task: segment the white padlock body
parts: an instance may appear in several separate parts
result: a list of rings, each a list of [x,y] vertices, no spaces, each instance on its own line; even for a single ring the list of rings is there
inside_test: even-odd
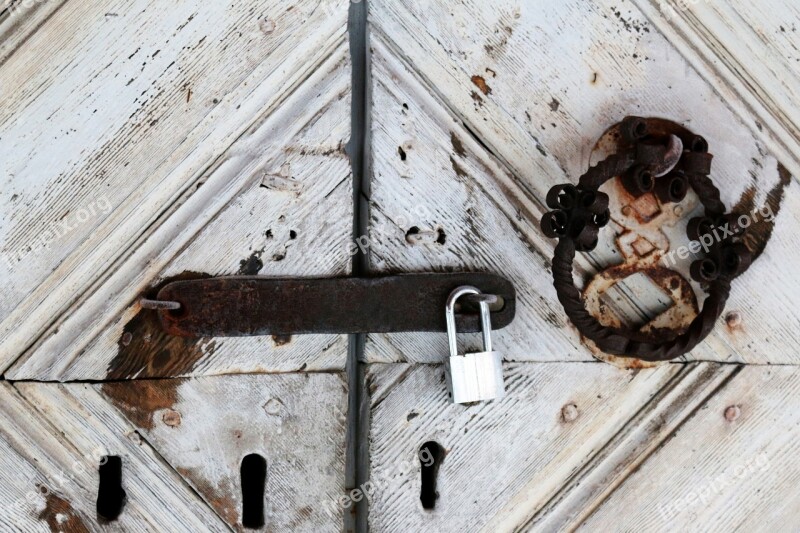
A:
[[[462,356],[449,357],[447,368],[447,381],[454,403],[460,404],[504,398],[505,392],[503,376],[502,357],[498,351],[469,354]]]

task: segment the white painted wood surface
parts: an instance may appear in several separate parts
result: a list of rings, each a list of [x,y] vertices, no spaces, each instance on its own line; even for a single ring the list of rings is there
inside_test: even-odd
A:
[[[642,12],[692,65],[728,102],[734,110],[784,163],[796,175],[800,174],[798,160],[800,132],[797,125],[800,114],[797,103],[800,78],[800,50],[797,33],[800,22],[800,12],[795,2],[776,0],[736,0],[716,1],[702,0],[685,2],[648,0],[635,0],[634,3]]]
[[[593,531],[613,529],[643,531],[796,531],[799,525],[800,493],[797,488],[800,471],[797,436],[800,429],[800,420],[797,407],[800,390],[800,373],[795,367],[758,367],[748,366],[737,373],[725,387],[693,413],[680,429],[639,468],[635,470],[614,493],[592,500],[579,530]],[[579,524],[573,521],[567,529]]]
[[[336,501],[343,495],[347,385],[340,374],[346,361],[346,336],[279,337],[185,341],[164,337],[137,302],[161,283],[180,276],[256,274],[278,277],[348,276],[351,268],[352,178],[346,145],[350,137],[351,73],[346,27],[348,0],[280,2],[267,0],[234,5],[183,0],[164,5],[134,0],[66,3],[53,1],[15,3],[0,15],[0,89],[4,102],[0,120],[0,362],[7,383],[0,386],[0,448],[5,452],[0,477],[0,523],[5,529],[27,531],[224,531],[242,529],[239,469],[244,453],[259,452],[268,461],[266,530],[340,531],[345,511]],[[118,521],[104,525],[96,515],[99,453],[121,456],[127,501]],[[148,378],[228,374],[199,381]],[[44,384],[38,381],[106,381],[113,383]]]
[[[502,531],[793,531],[800,527],[794,444],[799,349],[795,241],[798,219],[797,151],[795,147],[796,61],[790,64],[800,42],[790,28],[798,16],[790,2],[698,2],[667,21],[661,3],[647,0],[631,2],[438,1],[398,2],[375,0],[370,9],[372,152],[370,265],[377,272],[428,270],[490,270],[514,279],[519,292],[517,321],[494,335],[496,348],[506,356],[506,399],[470,407],[449,404],[440,365],[448,351],[443,334],[368,335],[364,360],[369,364],[371,480],[376,488],[368,516],[373,530]],[[750,210],[767,206],[777,215],[768,246],[751,269],[735,283],[727,312],[710,338],[680,362],[628,373],[597,362],[567,321],[556,299],[548,267],[554,243],[544,239],[537,226],[547,191],[553,184],[575,181],[598,155],[594,146],[609,127],[629,114],[670,118],[707,137],[715,156],[713,176],[727,205]],[[436,508],[426,511],[421,507],[419,447],[433,439],[448,451],[439,467]],[[611,231],[625,228],[617,219],[597,252],[576,262],[578,284],[586,283],[593,273],[622,261]],[[673,247],[684,243],[685,222],[652,237]],[[724,473],[729,479],[746,467],[752,470],[722,487],[710,484]],[[464,336],[464,345],[478,348],[478,336]],[[413,226],[421,237],[406,239]]]
[[[0,303],[0,360],[8,378],[52,380],[157,377],[170,374],[145,363],[118,375],[112,366],[124,327],[138,312],[137,298],[163,280],[187,271],[215,275],[236,274],[254,253],[263,265],[259,274],[275,276],[328,276],[348,274],[351,260],[346,251],[352,228],[350,163],[343,149],[350,135],[350,73],[346,31],[347,3],[261,2],[234,6],[183,2],[157,7],[147,2],[103,2],[64,4],[0,65],[0,84],[5,92],[0,131],[4,179],[0,210],[0,248],[9,261],[0,262],[3,289]],[[276,343],[264,338],[213,343],[209,338],[191,349],[204,350],[201,359],[180,369],[179,375],[344,368],[344,338],[326,336]],[[44,248],[26,251],[50,230],[55,232],[64,220],[73,228]]]
[[[617,7],[615,2],[566,2],[544,5],[538,2],[461,2],[456,10],[441,2],[373,2],[371,11],[372,83],[372,226],[371,264],[376,271],[467,269],[500,271],[516,281],[520,294],[519,318],[509,329],[497,333],[497,344],[509,361],[591,360],[592,356],[563,317],[547,268],[554,244],[537,229],[547,191],[554,184],[575,181],[588,167],[595,144],[606,129],[629,114],[668,117],[706,136],[715,155],[713,175],[726,204],[750,211],[767,206],[776,217],[771,241],[753,268],[735,282],[728,309],[742,318],[733,329],[722,318],[713,335],[686,358],[690,360],[784,364],[798,362],[800,313],[792,301],[797,289],[791,273],[798,258],[784,251],[791,248],[798,222],[798,183],[723,99],[634,6]],[[366,361],[438,361],[446,352],[440,335],[372,335],[367,346]],[[577,261],[579,279],[621,261],[603,251]],[[447,235],[446,242],[408,242],[404,234],[413,226]],[[677,233],[668,243],[672,249],[688,242]],[[613,230],[606,229],[600,240],[613,243]],[[398,229],[392,221],[403,217],[405,225]]]
[[[345,417],[347,410],[347,385],[343,374],[304,373],[271,375],[225,376],[179,380],[152,380],[109,383],[98,386],[105,398],[117,407],[133,424],[145,440],[156,448],[171,468],[180,473],[209,506],[234,529],[246,531],[241,525],[242,491],[239,471],[242,460],[246,455],[256,453],[267,461],[265,492],[265,531],[341,531],[345,509],[337,503],[344,492]]]
[[[796,446],[800,349],[795,246],[798,223],[798,68],[797,8],[787,1],[700,1],[669,13],[655,0],[585,2],[376,0],[370,3],[371,101],[370,270],[380,272],[491,270],[513,278],[519,290],[517,321],[494,337],[506,360],[506,399],[470,407],[449,404],[440,363],[448,351],[442,334],[370,335],[365,343],[369,400],[370,525],[373,531],[734,530],[787,531],[799,528]],[[341,375],[347,353],[345,336],[178,341],[159,336],[135,302],[154,286],[185,273],[229,275],[250,267],[268,276],[337,276],[351,273],[352,177],[344,147],[350,135],[351,79],[344,0],[263,0],[242,4],[100,0],[91,3],[47,0],[0,15],[0,348],[0,365],[7,380],[115,382],[56,384],[21,382],[0,384],[0,527],[25,531],[72,530],[193,531],[241,529],[237,470],[244,453],[259,452],[267,458],[267,529],[339,530],[344,517],[344,448],[347,386]],[[596,361],[563,316],[550,283],[549,260],[554,245],[537,229],[546,191],[554,184],[575,180],[597,156],[594,145],[609,126],[628,114],[667,116],[706,136],[716,157],[714,177],[728,206],[781,208],[768,246],[751,270],[735,283],[729,309],[737,319],[721,320],[713,335],[682,362],[628,371]],[[129,500],[117,524],[100,526],[94,514],[98,453],[121,454]],[[421,509],[418,448],[431,439],[444,445],[435,511]],[[580,283],[621,258],[609,229],[601,249],[576,263]],[[74,227],[42,248],[35,244],[65,224]],[[680,243],[681,224],[663,233],[671,246]],[[38,485],[54,491],[24,499]],[[478,336],[464,336],[463,346],[478,346]]]
[[[122,513],[111,529],[121,531],[169,530],[174,531],[224,531],[228,528],[215,513],[198,499],[190,487],[160,457],[98,392],[89,385],[53,385],[32,383],[0,386],[0,416],[2,420],[2,447],[9,450],[8,463],[3,465],[3,521],[17,531],[56,531],[63,527],[67,531],[100,531],[95,510],[98,481],[97,469],[102,455],[119,455],[124,463],[124,486],[128,500]]]
[[[569,504],[570,489],[580,493],[588,490],[582,483],[592,484],[590,495],[609,484],[623,468],[632,468],[647,446],[655,446],[734,369],[712,365],[691,366],[669,365],[647,371],[620,370],[607,365],[571,363],[535,364],[507,364],[505,373],[508,395],[503,400],[468,406],[452,404],[447,397],[441,367],[430,365],[370,365],[371,415],[371,479],[375,486],[369,518],[374,531],[414,531],[428,529],[439,531],[508,531],[524,525],[530,520],[558,512]],[[447,451],[439,466],[437,484],[438,500],[433,511],[424,510],[420,503],[420,460],[416,457],[422,444],[433,439]]]

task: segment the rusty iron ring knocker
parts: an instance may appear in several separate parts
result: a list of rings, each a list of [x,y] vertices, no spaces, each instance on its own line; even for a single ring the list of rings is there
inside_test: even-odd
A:
[[[713,157],[704,138],[690,134],[661,137],[649,135],[647,121],[639,117],[627,117],[622,122],[620,132],[623,140],[633,148],[610,156],[591,168],[581,177],[577,186],[569,184],[555,186],[548,193],[546,203],[551,210],[541,219],[541,228],[548,237],[559,239],[552,265],[555,290],[566,313],[581,335],[594,342],[599,349],[608,354],[654,362],[674,359],[690,351],[708,336],[723,312],[730,293],[731,282],[749,268],[753,256],[742,241],[745,231],[734,214],[727,214],[718,189],[709,177]],[[589,252],[597,246],[599,230],[610,222],[609,197],[598,189],[604,184],[619,175],[625,188],[635,198],[652,191],[662,203],[676,203],[682,201],[690,187],[695,191],[705,210],[705,216],[691,219],[686,232],[691,241],[714,237],[706,255],[692,263],[690,271],[693,279],[704,286],[708,295],[701,311],[684,332],[677,334],[673,330],[658,329],[648,332],[604,326],[586,310],[581,292],[575,287],[573,279],[573,264],[576,252]]]

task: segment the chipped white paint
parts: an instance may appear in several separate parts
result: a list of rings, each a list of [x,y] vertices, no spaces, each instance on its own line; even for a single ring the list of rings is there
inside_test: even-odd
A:
[[[267,478],[265,488],[265,520],[268,531],[341,531],[344,509],[335,504],[344,493],[345,416],[347,411],[347,388],[343,374],[303,374],[232,376],[148,382],[118,382],[99,386],[107,399],[119,407],[122,413],[135,417],[134,423],[144,439],[158,450],[170,467],[181,473],[202,498],[232,527],[241,530],[242,492],[239,470],[244,457],[255,452],[267,461]],[[175,404],[153,406],[146,395],[171,394],[174,390]]]
[[[760,368],[714,363],[675,363],[630,373],[593,360],[557,303],[548,268],[553,246],[537,229],[547,190],[555,183],[574,182],[599,155],[595,145],[609,127],[628,114],[669,118],[706,137],[715,156],[713,176],[728,207],[780,209],[768,247],[751,269],[735,283],[727,311],[712,336],[685,359],[733,363],[796,365],[800,360],[797,270],[800,260],[794,253],[800,196],[796,174],[796,64],[787,65],[800,44],[789,30],[797,9],[777,0],[753,7],[751,2],[697,2],[670,22],[658,17],[656,0],[545,3],[523,0],[443,2],[374,0],[371,4],[372,96],[371,267],[380,272],[424,270],[490,270],[513,278],[519,292],[517,321],[495,335],[495,346],[505,354],[507,395],[503,401],[464,407],[449,403],[440,365],[448,351],[443,334],[369,335],[366,343],[371,409],[371,479],[376,488],[368,517],[373,530],[510,531],[663,531],[788,530],[800,523],[796,501],[797,453],[791,441],[798,401],[796,367]],[[594,273],[648,251],[635,235],[671,249],[686,243],[684,227],[696,204],[690,193],[674,226],[625,234],[624,217],[617,216],[595,253],[576,261],[576,282],[583,287]],[[440,442],[447,451],[438,473],[436,509],[426,512],[421,506],[418,450],[428,439]],[[621,291],[633,317],[660,299],[645,286]],[[411,225],[447,240],[405,238]],[[730,475],[723,491],[709,484],[723,474]],[[785,32],[775,33],[778,22],[786,22]],[[417,469],[399,468],[410,461]]]
[[[519,316],[494,342],[507,355],[505,400],[460,407],[448,402],[441,366],[375,363],[369,366],[371,478],[375,488],[369,518],[373,531],[486,531],[787,529],[796,525],[798,373],[794,367],[753,368],[711,363],[669,364],[637,372],[595,362],[565,319],[552,289],[548,266],[553,245],[537,228],[547,190],[584,172],[605,129],[627,114],[667,116],[706,136],[716,156],[714,176],[727,203],[757,207],[783,200],[770,245],[752,269],[735,284],[728,317],[688,359],[796,365],[800,359],[796,298],[798,185],[778,164],[798,173],[797,57],[796,9],[785,2],[699,2],[666,20],[655,0],[544,3],[528,0],[372,1],[372,156],[370,265],[373,271],[493,270],[516,281]],[[270,276],[330,276],[350,273],[351,175],[343,147],[349,137],[350,71],[345,30],[346,1],[266,0],[241,5],[185,1],[155,8],[145,0],[46,1],[0,20],[0,162],[0,252],[13,257],[0,263],[0,366],[10,379],[65,380],[105,379],[123,345],[142,341],[124,328],[140,315],[135,300],[151,286],[184,272],[236,274],[249,260]],[[94,515],[96,472],[91,467],[66,477],[56,491],[73,509],[51,516],[41,495],[19,503],[36,483],[48,485],[96,453],[121,454],[129,501],[114,530],[222,531],[240,527],[237,469],[244,453],[261,452],[268,460],[268,524],[287,530],[339,530],[343,514],[333,500],[343,494],[345,383],[334,373],[218,377],[99,385],[20,383],[0,386],[1,527],[40,532],[78,519],[91,530],[100,530]],[[341,370],[347,343],[343,336],[313,336],[300,339],[206,339],[190,347],[200,354],[180,375]],[[444,335],[372,335],[367,339],[367,362],[439,363],[447,352]],[[418,448],[431,438],[444,445],[435,511],[421,510]],[[610,228],[601,249],[576,263],[580,284],[636,247],[625,235],[618,250]],[[26,251],[31,242],[77,218],[87,218],[44,250]],[[683,225],[648,237],[677,244]],[[106,198],[113,208],[79,215]],[[145,365],[126,377],[148,377],[153,370]]]
[[[796,105],[800,94],[800,13],[797,3],[785,0],[709,0],[686,2],[671,0],[634,0],[634,3],[692,65],[726,100],[736,112],[796,176],[800,174],[800,128],[800,108]]]
[[[352,230],[350,165],[343,148],[349,137],[350,73],[345,27],[348,2],[341,0],[339,10],[322,14],[313,2],[299,2],[290,9],[282,2],[235,5],[184,3],[155,10],[147,1],[119,7],[112,2],[63,5],[0,68],[0,82],[7,92],[0,120],[5,181],[0,214],[1,252],[13,254],[73,211],[78,211],[102,195],[114,209],[92,218],[20,263],[0,262],[3,284],[0,308],[0,359],[15,379],[104,379],[124,326],[137,312],[136,298],[160,281],[185,271],[215,275],[236,274],[247,257],[260,252],[264,266],[260,274],[276,276],[327,276],[348,274],[351,258],[342,252]],[[276,350],[262,339],[225,342],[223,353],[198,362],[198,374],[343,368],[344,337],[305,338]],[[300,189],[260,187],[264,175],[277,173],[288,168]],[[38,63],[32,57],[41,49],[59,49]],[[265,34],[259,21],[268,16],[275,27]]]
[[[800,419],[797,403],[800,396],[800,372],[794,367],[750,367],[743,369],[719,392],[695,411],[671,439],[653,451],[653,455],[638,469],[629,471],[630,475],[614,493],[591,496],[586,515],[579,520],[562,524],[566,530],[581,524],[581,531],[624,530],[647,531],[794,531],[799,524],[800,495],[797,488],[800,466],[797,435]],[[731,407],[738,408],[739,417],[727,416]]]
[[[121,456],[123,463],[123,487],[128,495],[124,510],[112,528],[119,531],[144,531],[150,529],[188,532],[201,530],[224,531],[229,528],[212,510],[196,498],[195,494],[149,445],[141,440],[133,427],[122,418],[113,407],[88,385],[56,385],[32,383],[0,386],[0,417],[2,421],[1,447],[11,452],[3,455],[3,490],[0,494],[3,504],[2,521],[13,520],[12,529],[26,531],[49,531],[48,518],[54,522],[56,513],[72,517],[68,523],[72,530],[80,531],[79,524],[93,531],[105,530],[97,521],[95,509],[98,481],[98,460],[105,454]],[[38,489],[41,494],[50,493],[67,502],[71,512],[51,501],[48,508],[47,497],[26,498],[28,493]]]
[[[540,365],[524,363],[505,366],[507,396],[501,400],[471,405],[455,405],[448,399],[441,366],[428,365],[370,365],[371,399],[371,480],[376,485],[370,508],[370,526],[374,531],[447,531],[508,530],[548,503],[558,490],[597,453],[616,437],[625,426],[680,370],[675,364],[643,373],[597,364],[559,363]],[[434,511],[425,511],[420,504],[420,462],[416,455],[423,443],[434,440],[447,451],[440,464],[436,486],[439,496]],[[563,410],[566,405],[574,405],[578,416],[564,421]],[[414,461],[414,468],[400,470],[399,463]]]
[[[770,245],[753,268],[735,282],[729,308],[742,316],[741,328],[732,331],[721,319],[713,335],[686,358],[695,360],[794,363],[800,358],[800,338],[794,334],[800,315],[788,296],[798,291],[790,273],[799,257],[785,254],[797,225],[797,184],[720,96],[633,5],[619,7],[613,2],[544,4],[509,0],[499,4],[465,1],[456,9],[432,0],[426,10],[414,2],[374,2],[371,7],[373,96],[371,205],[373,226],[386,224],[421,204],[432,216],[412,223],[423,230],[439,229],[447,235],[446,243],[414,246],[402,237],[409,228],[397,228],[396,235],[375,234],[370,252],[373,269],[380,271],[443,269],[490,269],[514,279],[521,294],[517,321],[497,336],[497,344],[509,361],[589,360],[592,356],[566,320],[553,290],[548,267],[554,242],[544,239],[537,226],[547,190],[554,184],[573,181],[584,172],[604,131],[628,114],[668,117],[706,136],[715,155],[713,176],[727,206],[763,207],[770,199],[781,206]],[[373,335],[367,345],[366,361],[442,361],[444,341],[437,335]],[[577,261],[579,285],[587,275],[622,261],[619,252],[608,246],[614,240],[613,227],[604,231],[605,248]],[[683,232],[689,212],[668,234],[671,248],[686,244]]]
[[[99,380],[160,375],[152,360],[116,374],[121,350],[130,345],[129,359],[156,342],[152,330],[124,328],[142,316],[137,299],[160,282],[185,273],[234,275],[246,269],[270,276],[341,276],[350,273],[351,257],[343,253],[352,230],[352,178],[345,146],[350,136],[351,80],[346,24],[349,1],[262,0],[241,5],[186,1],[159,6],[140,0],[67,3],[51,0],[0,16],[0,88],[4,104],[0,114],[0,287],[0,365],[6,378],[21,380]],[[344,512],[318,504],[343,494],[347,387],[339,375],[317,373],[287,376],[232,376],[197,382],[149,381],[116,384],[116,389],[146,387],[138,399],[159,406],[154,426],[120,407],[120,400],[101,385],[21,383],[0,386],[0,448],[5,452],[0,497],[0,525],[19,530],[229,531],[240,527],[239,467],[243,452],[261,452],[269,462],[267,527],[303,531],[340,530]],[[175,374],[187,375],[342,370],[345,362],[347,337],[325,335],[300,338],[205,339],[169,350],[159,364],[199,356]],[[98,484],[96,456],[101,453],[121,455],[128,500],[117,523],[98,523],[95,511]],[[38,483],[55,488],[53,498],[25,497]],[[167,396],[158,396],[156,383],[164,383]]]

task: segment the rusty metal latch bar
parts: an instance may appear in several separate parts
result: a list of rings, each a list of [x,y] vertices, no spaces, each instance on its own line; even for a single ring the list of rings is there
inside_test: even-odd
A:
[[[492,305],[491,322],[494,329],[500,329],[510,324],[515,315],[515,290],[513,284],[500,276],[484,273],[447,273],[443,274],[410,274],[371,278],[275,279],[260,277],[225,277],[171,282],[162,288],[155,299],[142,301],[143,306],[158,312],[161,323],[167,333],[183,337],[229,337],[275,335],[413,332],[446,332],[447,326],[444,311],[450,291],[460,286],[469,285],[479,288],[484,293],[465,300],[467,304],[455,315],[458,331],[475,332],[482,330],[478,302],[483,301]]]

